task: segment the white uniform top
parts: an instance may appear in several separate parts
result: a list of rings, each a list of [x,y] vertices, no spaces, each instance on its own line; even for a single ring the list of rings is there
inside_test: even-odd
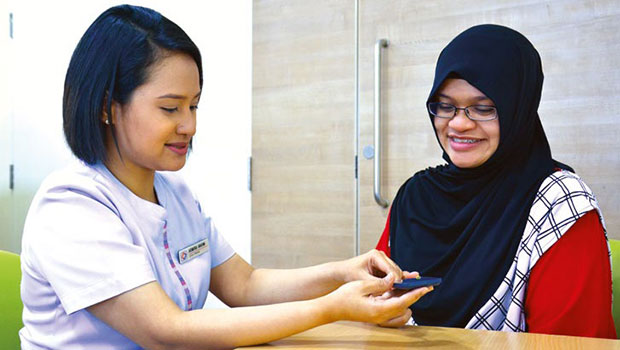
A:
[[[182,309],[187,310],[190,299],[194,310],[203,307],[209,288],[210,270],[230,258],[235,252],[216,229],[211,220],[202,213],[199,205],[184,182],[173,173],[155,173],[154,185],[160,206],[139,198],[123,185],[101,164],[90,166],[80,162],[48,176],[35,196],[28,213],[23,234],[21,259],[22,269],[21,295],[24,303],[23,319],[24,327],[19,332],[23,349],[135,349],[139,346],[89,313],[85,308],[152,281],[156,280],[172,300]],[[167,236],[168,250],[163,236]],[[192,254],[203,252],[187,260]],[[206,239],[206,244],[197,245]]]

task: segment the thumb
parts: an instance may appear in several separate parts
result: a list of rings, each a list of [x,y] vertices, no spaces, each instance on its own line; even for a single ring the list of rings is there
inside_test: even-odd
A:
[[[387,291],[391,289],[395,279],[394,275],[390,272],[389,274],[382,278],[376,278],[369,280],[363,281],[362,292],[366,295],[380,295]]]

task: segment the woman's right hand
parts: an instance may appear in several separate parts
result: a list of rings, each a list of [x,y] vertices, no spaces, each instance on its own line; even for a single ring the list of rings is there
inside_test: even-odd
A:
[[[329,313],[334,320],[347,320],[372,323],[393,327],[398,327],[403,325],[407,322],[411,315],[409,307],[424,295],[433,290],[433,287],[427,287],[419,288],[402,293],[393,291],[392,287],[395,278],[391,273],[382,279],[361,280],[347,283],[325,297],[328,301]]]

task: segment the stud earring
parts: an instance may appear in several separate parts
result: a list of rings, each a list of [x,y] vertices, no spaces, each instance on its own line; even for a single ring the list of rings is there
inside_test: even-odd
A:
[[[110,125],[110,121],[107,119],[103,122],[107,125]]]

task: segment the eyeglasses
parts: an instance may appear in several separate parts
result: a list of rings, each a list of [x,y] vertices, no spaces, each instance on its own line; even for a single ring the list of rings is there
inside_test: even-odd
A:
[[[468,119],[475,121],[488,121],[496,119],[498,117],[497,108],[493,106],[483,105],[474,105],[461,108],[455,106],[451,104],[440,102],[433,102],[428,104],[428,111],[434,116],[441,118],[451,119],[455,116],[458,110],[464,110]]]

